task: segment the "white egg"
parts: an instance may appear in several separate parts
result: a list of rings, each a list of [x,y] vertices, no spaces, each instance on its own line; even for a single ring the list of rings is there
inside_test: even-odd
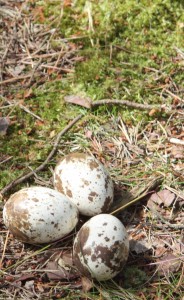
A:
[[[71,232],[78,222],[78,209],[66,196],[52,189],[43,187],[28,187],[30,188],[25,188],[13,194],[6,203],[3,210],[3,216],[4,222],[7,227],[14,236],[24,242],[33,244],[40,243],[49,243],[59,239]]]
[[[107,214],[101,214],[93,217],[81,227],[74,241],[73,252],[73,256],[74,262],[77,268],[83,275],[97,279],[98,281],[102,281],[110,279],[117,275],[122,269],[127,260],[129,252],[129,242],[127,233],[125,228],[121,221],[115,217],[111,215]]]
[[[87,216],[93,216],[102,213],[108,212],[111,205],[113,201],[113,191],[114,193],[113,183],[107,171],[101,163],[96,159],[94,157],[87,154],[77,153],[73,153],[64,157],[57,165],[54,172],[54,185],[55,189],[64,194],[68,196],[73,203],[77,205],[80,213]]]

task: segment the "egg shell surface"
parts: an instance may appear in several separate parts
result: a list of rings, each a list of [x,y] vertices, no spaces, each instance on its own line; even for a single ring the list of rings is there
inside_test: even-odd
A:
[[[58,163],[55,169],[54,174],[54,185],[55,189],[69,197],[72,202],[78,207],[80,213],[87,216],[93,216],[102,213],[108,212],[113,200],[114,189],[112,180],[109,175],[107,171],[101,163],[91,155],[80,153],[73,153],[68,155]]]
[[[110,279],[117,275],[122,269],[127,260],[129,252],[129,242],[127,233],[125,228],[121,221],[115,217],[111,215],[107,214],[101,214],[93,217],[81,227],[74,241],[73,252],[73,256],[74,262],[79,271],[84,275],[88,277],[96,278],[98,281],[102,281]]]
[[[38,244],[52,242],[61,238],[72,231],[78,222],[78,209],[66,196],[52,189],[43,187],[30,187],[22,189],[11,196],[6,203],[3,210],[3,217],[5,225],[16,238],[24,242],[33,244],[40,243]]]

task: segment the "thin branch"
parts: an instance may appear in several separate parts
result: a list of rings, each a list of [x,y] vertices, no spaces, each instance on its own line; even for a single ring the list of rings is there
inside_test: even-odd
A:
[[[28,74],[30,75],[25,75],[12,78],[5,80],[0,82],[0,85],[3,85],[8,83],[12,83],[16,81],[25,79],[30,78],[32,74]]]
[[[2,161],[0,161],[0,165],[3,164],[8,161],[12,159],[13,156],[10,156]]]
[[[179,101],[184,102],[184,100],[180,97],[177,95],[176,95],[170,91],[166,89],[165,88],[165,92],[170,95],[174,98],[178,99]]]
[[[37,115],[35,114],[26,107],[24,105],[20,104],[17,105],[26,112],[34,117],[39,120],[43,122],[43,119]]]
[[[131,101],[125,100],[119,100],[115,99],[113,100],[107,99],[103,99],[101,100],[92,102],[92,107],[103,105],[124,105],[126,106],[135,108],[145,110],[150,110],[154,108],[156,108],[158,107],[154,105],[144,104],[136,103]],[[160,110],[160,107],[159,108]]]
[[[160,229],[167,229],[168,227],[173,229],[176,230],[182,230],[184,229],[184,225],[182,224],[173,224],[169,223],[161,224],[155,223],[157,224],[151,224],[151,227],[154,227]]]
[[[5,108],[13,106],[13,109],[9,111],[11,112],[8,113],[8,115],[9,117],[16,106],[17,108],[17,106],[34,117],[39,120],[43,122],[43,119],[31,111],[26,107],[24,105],[20,104],[18,100],[14,100],[10,101],[4,97],[2,95],[1,97],[5,102],[9,104],[8,106],[4,106],[3,108]],[[2,108],[1,106],[0,109]]]
[[[177,114],[180,113],[180,112],[171,108],[168,108],[164,105],[156,105],[142,104],[126,100],[108,99],[103,99],[101,100],[92,102],[91,105],[92,108],[97,106],[104,105],[122,105],[133,108],[137,109],[146,110],[150,111],[150,110],[154,109],[159,112],[163,112],[169,115]]]
[[[84,115],[79,115],[70,123],[58,134],[51,152],[49,154],[44,162],[38,167],[34,170],[18,178],[11,182],[3,188],[0,192],[0,196],[2,196],[10,190],[19,184],[22,183],[37,173],[43,170],[51,159],[52,159],[56,152],[60,141],[61,137],[71,129],[83,116]]]
[[[176,230],[184,229],[184,224],[173,224],[166,220],[162,216],[159,212],[152,209],[151,208],[151,212],[153,212],[156,217],[161,220],[161,221],[164,225],[164,227],[168,227],[172,228]],[[159,227],[162,229],[161,227],[162,227],[162,225],[160,226],[160,223],[159,225],[157,221],[157,224],[154,224],[154,226],[159,228]]]
[[[33,80],[35,73],[37,70],[42,61],[41,57],[35,65],[34,65],[31,76],[28,81],[26,85],[27,88],[30,87],[31,84]]]

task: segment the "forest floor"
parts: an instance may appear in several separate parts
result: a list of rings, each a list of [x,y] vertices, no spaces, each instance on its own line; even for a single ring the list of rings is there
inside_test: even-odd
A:
[[[184,299],[184,191],[184,56],[184,18],[182,1],[176,1],[171,4],[169,0],[143,1],[136,2],[132,0],[120,1],[74,1],[0,0],[0,55],[1,59],[0,78],[0,268],[0,299],[104,299],[179,300]],[[7,229],[4,224],[2,214],[4,204],[11,194],[26,186],[36,185],[53,188],[53,171],[58,160],[70,152],[82,152],[92,154],[103,163],[108,170],[113,180],[115,188],[115,198],[111,211],[125,224],[130,240],[130,253],[126,266],[114,279],[106,282],[96,282],[79,274],[63,271],[63,263],[70,269],[72,262],[71,251],[76,232],[85,221],[82,215],[76,230],[62,240],[46,245],[27,245],[17,240]]]

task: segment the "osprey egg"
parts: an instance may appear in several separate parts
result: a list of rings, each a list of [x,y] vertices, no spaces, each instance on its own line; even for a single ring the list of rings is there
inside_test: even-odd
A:
[[[127,260],[129,253],[129,244],[128,235],[124,226],[119,219],[109,214],[100,214],[93,217],[81,227],[74,241],[73,251],[73,255],[74,263],[79,271],[85,276],[94,278],[100,281],[108,280],[112,278],[118,274],[122,269]]]
[[[59,239],[71,232],[75,227],[78,221],[78,209],[66,196],[52,189],[43,187],[31,187],[27,188],[24,188],[13,194],[5,204],[3,211],[3,217],[5,225],[16,238],[24,242],[32,244],[40,243],[49,243]]]
[[[87,216],[93,216],[102,213],[108,212],[111,205],[113,201],[113,191],[114,193],[113,183],[111,178],[107,171],[101,163],[91,155],[79,153],[73,153],[64,157],[57,165],[54,171],[54,185],[55,189],[69,197],[69,198],[78,208],[80,213]]]

